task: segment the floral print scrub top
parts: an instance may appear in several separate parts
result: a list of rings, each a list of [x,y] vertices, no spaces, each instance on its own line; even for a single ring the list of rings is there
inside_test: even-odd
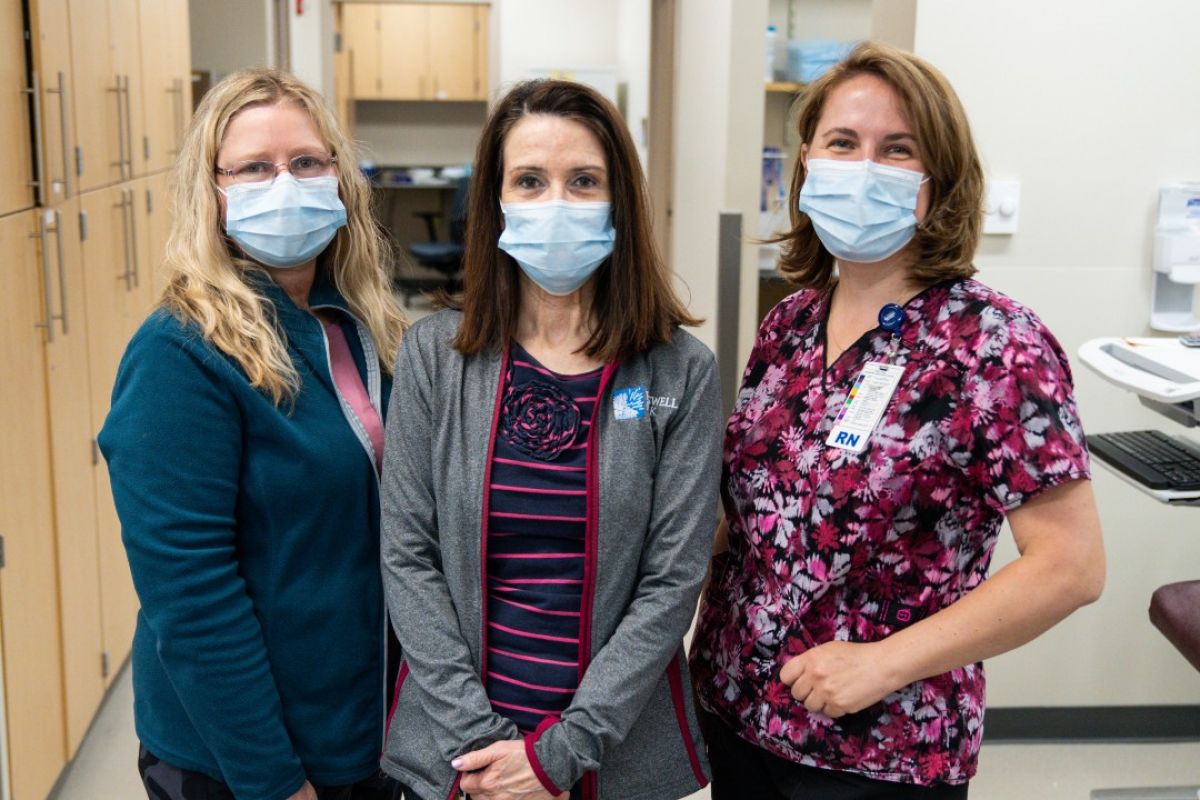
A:
[[[783,758],[810,766],[855,772],[875,779],[921,784],[966,782],[975,772],[984,712],[984,674],[979,662],[911,684],[862,711],[836,720],[806,711],[778,678],[784,662],[822,641],[874,642],[955,602],[985,579],[1004,514],[1048,488],[1090,475],[1086,447],[1073,398],[1069,364],[1059,344],[1032,311],[971,279],[930,286],[908,302],[898,343],[882,328],[867,332],[826,370],[824,325],[830,291],[803,290],[781,301],[761,326],[726,433],[722,491],[731,549],[717,560],[690,658],[699,700],[744,738]],[[906,371],[862,454],[824,445],[853,381],[868,361],[890,361]]]

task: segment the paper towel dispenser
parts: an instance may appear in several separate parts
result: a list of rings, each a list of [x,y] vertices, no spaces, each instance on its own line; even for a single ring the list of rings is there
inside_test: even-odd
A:
[[[1157,330],[1176,332],[1200,330],[1200,321],[1195,314],[1195,285],[1200,283],[1200,182],[1190,182],[1166,186],[1161,189],[1159,211],[1155,234],[1154,253],[1154,278],[1152,293],[1151,327]]]

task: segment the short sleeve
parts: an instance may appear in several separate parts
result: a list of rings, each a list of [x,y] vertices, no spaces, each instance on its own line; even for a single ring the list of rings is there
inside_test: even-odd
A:
[[[1091,477],[1086,442],[1075,402],[1070,364],[1059,342],[1035,315],[1021,308],[1018,312],[987,305],[980,311],[979,328],[972,347],[973,368],[966,370],[956,417],[961,430],[969,430],[964,465],[969,477],[984,490],[987,503],[1000,512],[1012,511],[1047,489],[1078,479]]]

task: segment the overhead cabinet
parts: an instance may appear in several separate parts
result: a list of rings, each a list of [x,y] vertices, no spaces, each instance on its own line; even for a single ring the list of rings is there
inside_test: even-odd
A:
[[[354,99],[453,101],[487,100],[489,6],[464,4],[342,4],[341,30],[344,49],[348,50],[347,67],[351,73],[349,82]]]

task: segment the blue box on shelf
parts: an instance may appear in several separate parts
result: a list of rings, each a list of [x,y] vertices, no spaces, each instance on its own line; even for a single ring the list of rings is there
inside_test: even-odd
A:
[[[828,70],[846,57],[857,43],[832,40],[812,40],[790,40],[787,44],[787,71],[789,80],[805,83],[809,83],[816,80]]]

